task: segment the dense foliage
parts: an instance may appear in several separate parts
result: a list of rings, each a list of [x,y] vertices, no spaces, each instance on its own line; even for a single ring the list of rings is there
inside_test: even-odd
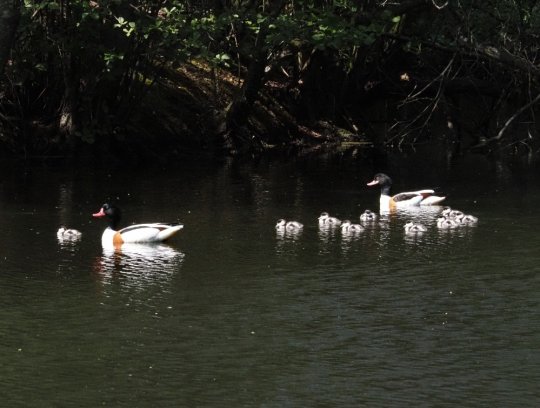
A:
[[[534,108],[540,97],[539,39],[540,1],[413,0],[389,2],[385,0],[297,0],[243,1],[117,0],[0,0],[11,17],[0,21],[0,62],[4,68],[0,109],[1,139],[9,150],[31,154],[72,150],[96,144],[107,149],[136,140],[137,133],[155,133],[142,141],[143,148],[152,142],[170,149],[171,145],[223,146],[233,150],[308,142],[318,143],[338,134],[382,144],[430,138],[443,117],[447,136],[471,145],[503,140],[507,128],[519,117],[534,120]],[[526,137],[514,136],[514,141],[533,141],[538,129],[530,125]],[[186,82],[187,67],[198,67],[199,79]],[[196,88],[209,80],[211,92],[197,93]],[[181,87],[181,98],[169,96]],[[199,118],[194,122],[186,112]]]

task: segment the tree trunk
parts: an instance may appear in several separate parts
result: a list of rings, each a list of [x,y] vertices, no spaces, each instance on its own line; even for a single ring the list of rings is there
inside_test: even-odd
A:
[[[20,0],[0,0],[0,75],[3,74],[5,65],[8,61],[13,42],[18,25],[20,16]]]
[[[247,138],[241,136],[244,126],[248,121],[249,116],[252,112],[254,103],[257,101],[259,92],[264,83],[265,70],[268,60],[268,51],[266,48],[266,40],[269,30],[270,21],[277,17],[284,5],[284,0],[278,0],[274,2],[270,2],[270,11],[268,20],[264,22],[260,28],[252,54],[252,60],[248,67],[246,77],[240,91],[228,108],[225,114],[225,119],[222,125],[223,129],[222,133],[226,147],[232,150],[235,150],[243,145]]]

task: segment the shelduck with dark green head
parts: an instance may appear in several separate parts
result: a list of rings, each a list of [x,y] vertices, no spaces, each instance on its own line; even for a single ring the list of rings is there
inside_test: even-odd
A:
[[[154,243],[166,241],[183,228],[183,224],[148,223],[144,224],[136,224],[118,230],[121,217],[121,213],[119,208],[107,203],[102,206],[98,212],[92,215],[96,218],[107,218],[109,225],[102,234],[102,247],[118,247],[125,243]]]
[[[377,185],[381,187],[380,204],[380,211],[388,211],[406,207],[430,205],[437,205],[445,199],[445,197],[435,195],[435,190],[431,189],[426,189],[415,191],[399,193],[390,197],[390,192],[392,181],[390,177],[383,173],[377,173],[371,182],[367,183],[368,186],[373,186]]]

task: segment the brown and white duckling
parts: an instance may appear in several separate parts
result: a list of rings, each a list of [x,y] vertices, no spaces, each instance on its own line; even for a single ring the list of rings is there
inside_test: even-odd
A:
[[[455,221],[462,225],[474,225],[478,223],[478,218],[472,215],[466,214],[463,214],[456,216]]]
[[[441,229],[451,229],[456,228],[460,226],[460,224],[457,220],[450,218],[442,216],[437,219],[437,227]]]
[[[64,227],[62,227],[58,229],[57,234],[57,238],[61,241],[75,241],[80,239],[82,235],[83,234],[79,231],[75,229],[68,229]]]
[[[287,221],[284,219],[279,219],[275,227],[277,231],[286,231],[284,230],[290,231],[297,231],[302,229],[303,228],[303,224],[299,222],[295,221]]]
[[[446,218],[454,219],[460,216],[462,216],[464,215],[462,211],[450,208],[451,207],[445,207],[441,213],[442,216]]]
[[[420,233],[425,232],[428,230],[427,229],[424,225],[410,221],[404,225],[404,229],[406,233]]]
[[[319,216],[318,221],[320,226],[332,227],[336,227],[341,225],[343,223],[338,218],[332,217],[327,213],[329,212],[324,212]]]
[[[344,220],[341,225],[341,229],[343,233],[350,232],[360,232],[364,230],[363,226],[359,224],[354,224],[349,220]]]
[[[375,213],[368,209],[366,209],[360,216],[360,221],[365,222],[374,222],[377,220],[377,216]]]

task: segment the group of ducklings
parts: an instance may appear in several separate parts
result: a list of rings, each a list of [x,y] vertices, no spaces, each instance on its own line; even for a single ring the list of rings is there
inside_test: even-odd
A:
[[[330,216],[328,212],[323,212],[318,218],[318,223],[320,228],[326,229],[341,228],[342,233],[349,233],[360,232],[364,230],[365,226],[361,224],[352,223],[350,220],[341,220],[335,217]],[[276,230],[279,232],[300,232],[303,228],[303,224],[297,221],[287,221],[284,219],[279,219],[276,225]],[[360,216],[360,221],[366,224],[377,220],[377,215],[369,210],[365,210]]]
[[[472,226],[478,224],[478,217],[469,214],[465,214],[461,211],[445,206],[439,217],[437,218],[436,223],[437,228],[442,229],[453,229],[465,226]],[[427,231],[427,227],[422,224],[409,221],[404,226],[405,233],[421,233]]]
[[[340,228],[343,233],[351,233],[360,232],[365,230],[365,225],[377,221],[377,215],[369,209],[363,212],[360,217],[361,224],[352,223],[350,220],[341,220],[335,217],[330,216],[328,212],[323,212],[318,218],[318,223],[320,228],[327,229]],[[471,226],[478,223],[478,218],[469,214],[465,214],[461,211],[449,207],[445,207],[436,221],[436,226],[440,229],[452,229],[464,226]],[[303,228],[303,224],[297,221],[287,221],[284,219],[279,219],[276,225],[277,232],[286,232],[295,233],[300,232]],[[409,221],[404,226],[405,233],[420,233],[425,232],[429,229],[425,225]]]

